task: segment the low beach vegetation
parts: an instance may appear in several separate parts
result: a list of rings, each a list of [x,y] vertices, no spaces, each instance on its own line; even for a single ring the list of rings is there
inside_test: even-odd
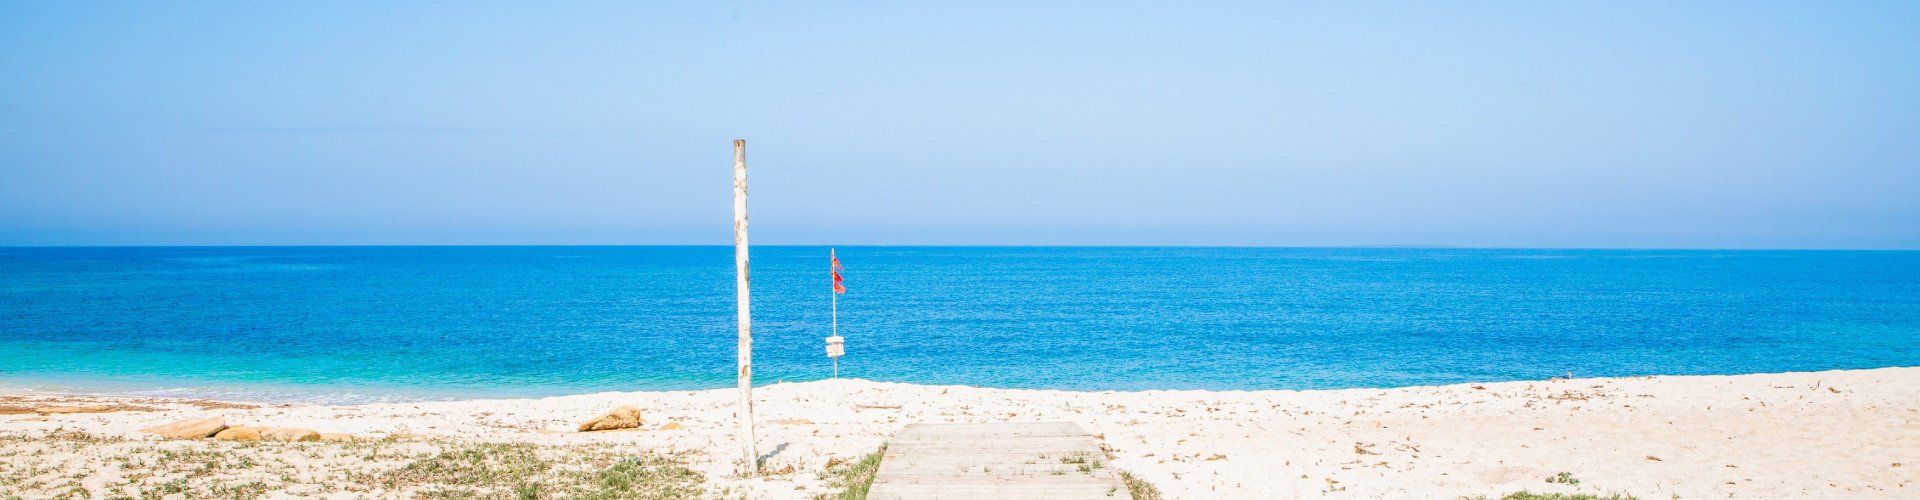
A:
[[[435,439],[360,440],[347,442],[241,443],[210,441],[156,441],[62,432],[0,434],[6,468],[0,470],[0,491],[26,498],[157,498],[177,494],[188,498],[249,499],[275,495],[300,496],[329,495],[417,498],[534,499],[580,498],[601,500],[698,498],[707,491],[705,475],[687,466],[687,457],[603,444],[551,446],[526,443],[498,443]]]
[[[1126,486],[1131,496],[1135,500],[1161,500],[1164,498],[1160,490],[1154,485],[1132,474],[1125,471],[1116,471]]]
[[[1524,490],[1502,496],[1499,500],[1638,500],[1636,496],[1613,494],[1598,495],[1587,493],[1536,493]],[[1469,497],[1473,500],[1487,500],[1486,496]]]
[[[837,493],[817,495],[816,500],[865,500],[888,447],[883,444],[878,450],[853,462],[830,462],[827,470],[821,476]]]

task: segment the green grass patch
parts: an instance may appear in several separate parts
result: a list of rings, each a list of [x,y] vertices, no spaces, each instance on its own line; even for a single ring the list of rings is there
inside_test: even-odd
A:
[[[500,498],[535,499],[558,498],[606,500],[697,498],[703,491],[704,475],[667,456],[644,455],[615,460],[596,452],[579,450],[550,451],[529,443],[482,443],[457,447],[407,464],[386,474],[382,484],[393,491],[419,487],[418,496],[438,498]],[[612,461],[611,465],[599,468],[584,467],[591,463]]]
[[[1520,491],[1503,496],[1500,500],[1637,500],[1637,498],[1629,495],[1612,494],[1600,495],[1585,493],[1564,494],[1560,493],[1535,493],[1527,491]]]
[[[455,447],[405,465],[384,475],[382,479],[384,487],[398,489],[421,485],[473,486],[505,486],[522,484],[553,469],[555,462],[540,455],[538,446],[526,443],[481,443]]]
[[[525,443],[481,443],[450,440],[389,440],[343,443],[233,443],[208,440],[176,441],[133,440],[75,432],[0,433],[0,500],[19,498],[130,499],[139,498],[242,499],[321,496],[382,498],[479,499],[581,499],[602,500],[698,498],[706,494],[705,475],[687,466],[686,457],[603,444],[547,446]],[[118,472],[112,481],[88,486],[90,474],[99,470]],[[83,452],[78,459],[62,458],[61,451]]]
[[[1152,484],[1137,477],[1125,471],[1116,471],[1126,486],[1131,497],[1135,500],[1163,500],[1164,497],[1158,488]]]
[[[883,443],[879,450],[864,457],[857,461],[829,466],[828,471],[821,477],[828,482],[829,486],[839,490],[839,493],[817,495],[815,500],[865,500],[887,448]]]
[[[640,457],[623,459],[611,466],[587,475],[570,487],[564,498],[603,500],[697,498],[702,494],[703,473],[686,468],[682,463],[656,456],[649,455]],[[518,492],[520,498],[547,498],[543,488],[537,484],[531,488],[524,488]]]

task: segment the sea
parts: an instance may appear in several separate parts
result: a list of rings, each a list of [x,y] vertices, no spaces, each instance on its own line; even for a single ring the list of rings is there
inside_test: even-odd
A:
[[[837,333],[846,340],[838,376],[891,382],[1080,390],[1230,390],[1370,388],[1575,377],[1762,373],[1920,365],[1920,252],[1593,250],[1412,248],[993,247],[838,246],[847,291],[837,299]],[[714,389],[735,385],[736,315],[733,248],[724,246],[526,246],[518,247],[182,247],[0,248],[0,389],[332,403],[552,396],[607,391]],[[752,249],[751,293],[754,376],[758,384],[820,380],[833,376],[823,339],[835,332],[827,247],[761,246]]]

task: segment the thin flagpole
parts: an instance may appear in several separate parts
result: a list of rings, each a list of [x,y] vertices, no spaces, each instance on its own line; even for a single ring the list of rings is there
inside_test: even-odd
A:
[[[832,335],[837,336],[837,291],[834,287],[835,284],[830,280],[829,294],[832,299]],[[832,274],[831,263],[837,258],[834,249],[830,249],[830,275]]]
[[[832,325],[832,335],[837,337],[837,299],[838,291],[834,287],[837,285],[830,279],[829,296],[830,294]],[[837,257],[835,253],[835,249],[830,248],[830,277],[837,271],[832,269],[833,263],[837,261]],[[837,378],[837,357],[832,358],[833,372],[833,378]]]

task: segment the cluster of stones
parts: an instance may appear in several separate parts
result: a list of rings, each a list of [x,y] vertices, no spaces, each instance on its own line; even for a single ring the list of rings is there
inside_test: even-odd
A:
[[[186,420],[164,425],[142,429],[141,432],[173,439],[205,439],[210,438],[228,441],[284,441],[289,442],[312,441],[350,441],[356,439],[354,435],[338,433],[320,433],[312,429],[279,427],[227,426],[223,416],[200,419]]]

